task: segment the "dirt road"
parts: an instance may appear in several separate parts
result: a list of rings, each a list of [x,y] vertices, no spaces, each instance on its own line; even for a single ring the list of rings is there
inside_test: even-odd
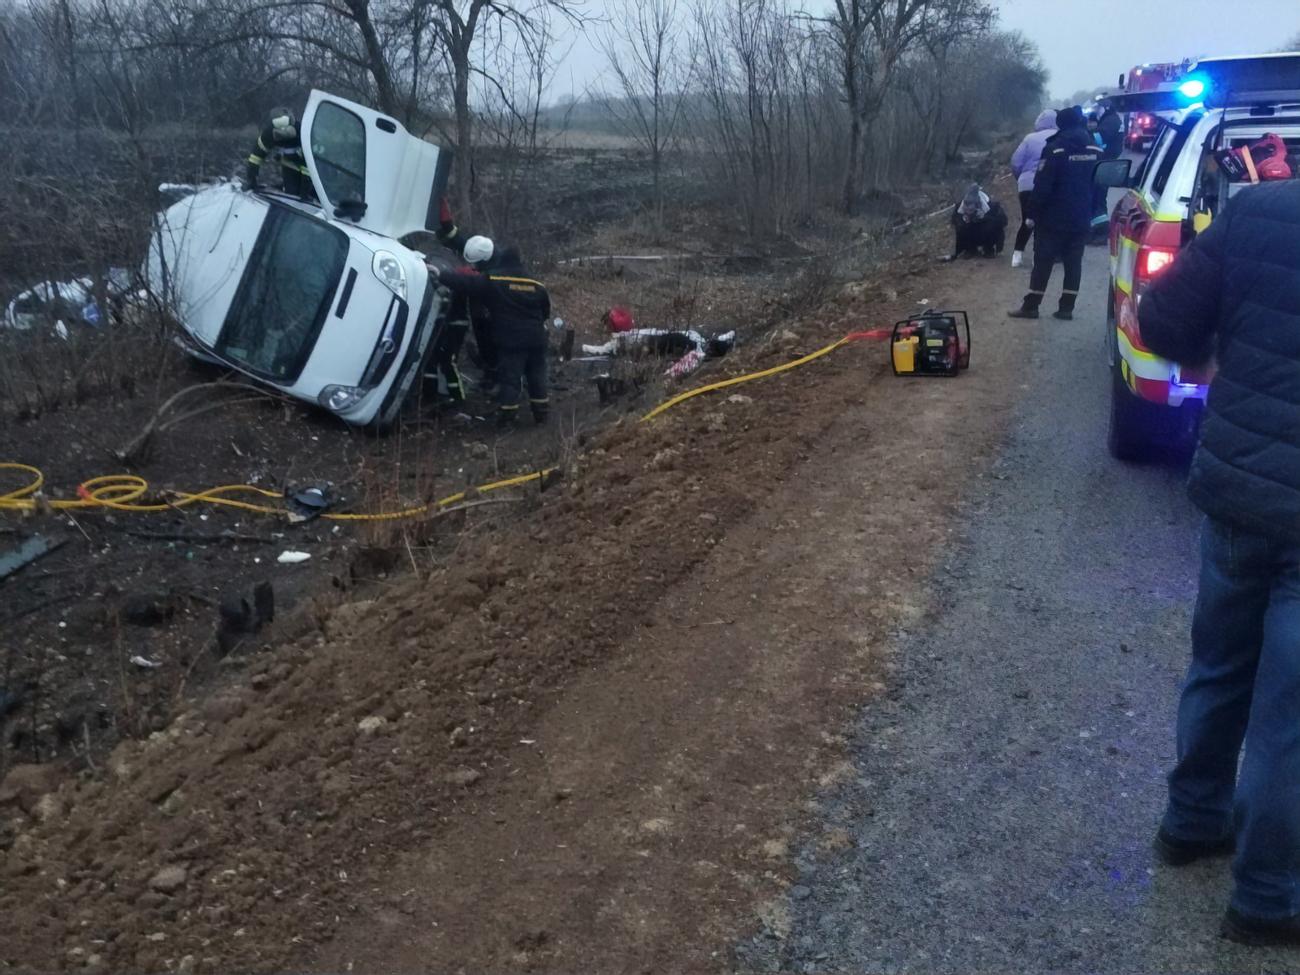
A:
[[[1072,326],[1050,325],[1026,373],[1033,381],[1016,413],[1014,432],[983,485],[964,508],[965,532],[935,580],[937,603],[925,622],[894,644],[901,668],[886,700],[866,709],[853,741],[853,773],[820,799],[825,821],[847,831],[845,848],[832,854],[802,845],[791,934],[780,941],[759,937],[739,949],[748,964],[800,971],[1294,971],[1281,956],[1238,949],[1216,935],[1231,884],[1226,861],[1175,871],[1154,864],[1149,845],[1163,802],[1163,777],[1172,760],[1175,696],[1186,662],[1190,607],[1195,593],[1197,514],[1184,499],[1182,471],[1119,465],[1104,447],[1108,386],[1100,348],[1105,254],[1090,248],[1082,313]]]
[[[695,521],[710,557],[654,605],[651,615],[610,657],[571,685],[524,740],[508,768],[492,775],[506,784],[486,801],[472,797],[452,827],[373,892],[358,921],[316,957],[308,968],[413,971],[431,964],[495,970],[506,964],[553,970],[714,970],[735,964],[728,946],[735,931],[752,922],[754,905],[769,932],[786,932],[789,855],[809,814],[807,799],[843,773],[840,732],[863,700],[884,692],[889,631],[923,617],[929,557],[950,532],[948,514],[998,444],[1010,403],[1016,359],[1040,328],[1001,317],[1012,283],[987,288],[992,265],[966,264],[931,273],[895,311],[924,298],[934,304],[973,304],[978,365],[959,381],[897,382],[883,373],[883,348],[868,347],[766,389],[754,388],[755,404],[727,404],[729,422],[773,423],[772,407],[787,414],[780,426],[800,444],[795,464],[749,518],[725,535],[714,534],[710,509],[685,506],[676,516]],[[834,848],[847,835],[836,827],[817,839]],[[637,603],[635,580],[606,582],[627,585],[629,602]],[[823,429],[810,427],[804,405],[810,403]]]

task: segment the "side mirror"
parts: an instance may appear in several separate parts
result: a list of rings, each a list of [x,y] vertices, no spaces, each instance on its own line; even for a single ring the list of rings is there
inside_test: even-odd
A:
[[[1107,160],[1100,162],[1095,169],[1093,181],[1095,185],[1106,187],[1130,187],[1132,161],[1126,158],[1122,159]]]

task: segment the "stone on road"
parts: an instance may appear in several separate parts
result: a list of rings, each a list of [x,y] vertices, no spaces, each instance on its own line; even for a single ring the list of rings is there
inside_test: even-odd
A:
[[[966,501],[964,535],[934,579],[934,602],[924,625],[898,638],[899,671],[887,700],[868,706],[854,740],[856,776],[822,798],[820,814],[852,836],[847,852],[802,851],[789,938],[747,941],[736,949],[740,965],[801,971],[1277,971],[1300,956],[1239,948],[1217,936],[1232,883],[1227,859],[1173,871],[1155,863],[1149,844],[1163,806],[1165,777],[1173,757],[1175,700],[1186,662],[1197,565],[1198,514],[1184,497],[1184,472],[1170,467],[1130,467],[1111,460],[1105,446],[1109,385],[1103,353],[1106,254],[1090,248],[1080,311],[1071,325],[1043,319],[1044,338],[1025,367],[1026,392],[1006,448],[978,494]],[[1013,300],[1023,281],[1000,263],[993,275]]]

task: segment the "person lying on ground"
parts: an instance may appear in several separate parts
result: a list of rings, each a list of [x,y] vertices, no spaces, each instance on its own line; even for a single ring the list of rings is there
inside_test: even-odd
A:
[[[606,311],[602,321],[611,337],[607,342],[599,345],[583,344],[582,349],[585,355],[607,356],[636,354],[677,357],[666,372],[676,379],[693,371],[707,358],[715,358],[725,355],[735,343],[734,330],[709,338],[695,330],[678,330],[647,328],[637,328],[631,312],[619,305]]]

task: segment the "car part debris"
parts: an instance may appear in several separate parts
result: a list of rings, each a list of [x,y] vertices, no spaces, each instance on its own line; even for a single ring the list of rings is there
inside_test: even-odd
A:
[[[315,519],[330,507],[331,501],[326,487],[314,485],[297,492],[287,497],[288,519],[291,524],[297,524]]]
[[[299,551],[287,550],[278,555],[277,562],[280,564],[298,564],[306,561],[311,558],[311,554]]]
[[[600,404],[605,405],[626,393],[628,385],[624,379],[611,376],[607,374],[595,376],[594,381],[598,391]]]
[[[274,619],[274,592],[272,584],[267,581],[261,581],[254,586],[251,599],[241,594],[223,597],[218,605],[218,619],[216,638],[219,650],[223,656],[234,650],[241,642],[244,635],[257,633]]]
[[[7,578],[26,566],[61,547],[66,540],[62,539],[52,541],[41,535],[37,535],[30,538],[14,549],[0,554],[0,580]]]

